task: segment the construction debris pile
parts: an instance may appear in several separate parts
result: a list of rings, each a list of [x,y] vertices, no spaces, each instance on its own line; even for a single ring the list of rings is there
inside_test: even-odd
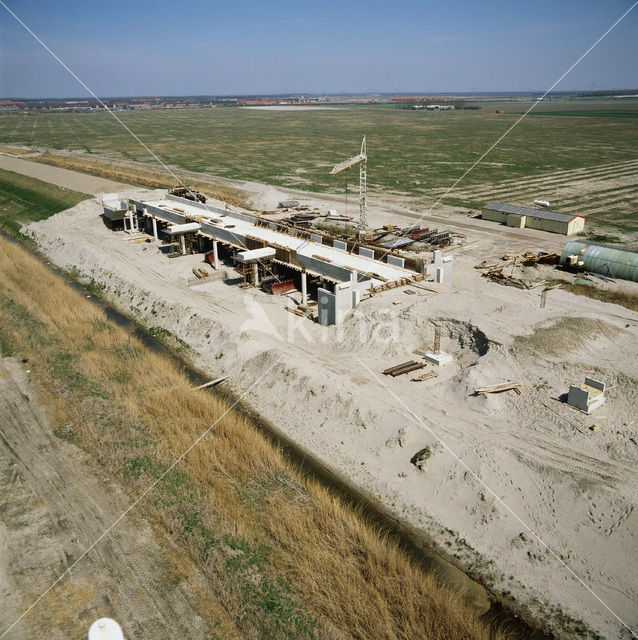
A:
[[[400,248],[411,251],[421,251],[447,247],[453,244],[457,239],[463,244],[467,238],[461,234],[446,230],[423,228],[417,225],[403,228],[399,228],[392,225],[387,225],[379,229],[375,229],[371,242],[385,248],[392,249]]]
[[[185,185],[179,185],[168,190],[169,195],[173,195],[179,197],[196,202],[205,203],[207,202],[207,198],[204,194],[197,190],[189,187]]]
[[[537,270],[538,265],[556,265],[558,261],[557,253],[533,252],[526,252],[521,255],[513,254],[505,254],[499,258],[492,258],[482,261],[473,268],[477,269],[486,270],[482,276],[506,286],[511,286],[522,289],[532,289],[548,283],[545,279],[538,279],[539,274]]]

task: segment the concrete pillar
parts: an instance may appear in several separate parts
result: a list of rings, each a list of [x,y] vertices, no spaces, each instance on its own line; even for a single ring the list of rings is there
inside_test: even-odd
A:
[[[303,305],[307,305],[307,276],[305,271],[302,271],[301,276],[301,289],[302,299],[301,301]]]
[[[186,254],[185,240],[185,238],[184,234],[180,234],[180,240],[182,256]]]
[[[218,242],[215,240],[213,240],[213,251],[214,263],[214,267],[216,270],[219,269],[218,247]]]
[[[254,286],[258,286],[259,284],[259,266],[257,262],[253,263],[253,282]]]
[[[155,241],[158,241],[157,222],[155,218],[152,218],[152,224],[153,234]]]
[[[129,219],[130,227],[129,231],[132,235],[134,228],[134,215],[132,210],[130,210],[129,213]]]

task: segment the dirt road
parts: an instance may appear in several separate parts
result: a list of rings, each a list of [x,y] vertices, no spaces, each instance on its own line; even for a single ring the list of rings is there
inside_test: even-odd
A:
[[[546,250],[561,251],[565,243],[565,236],[531,229],[516,230],[497,223],[484,221],[458,214],[460,209],[440,204],[426,215],[410,208],[409,203],[397,202],[396,197],[391,204],[382,198],[368,197],[368,218],[371,226],[393,223],[398,225],[419,223],[423,226],[441,226],[465,233],[469,232],[491,238],[499,246],[504,240],[532,247],[542,246]],[[342,209],[345,202],[345,196],[337,194],[322,194],[290,188],[272,186],[259,183],[223,179],[216,176],[186,171],[179,172],[195,180],[214,180],[245,193],[256,209],[274,210],[280,201],[294,199],[308,206],[325,210],[329,207]],[[67,188],[90,194],[109,192],[120,192],[134,188],[130,185],[124,184],[78,172],[22,159],[0,153],[0,168],[10,170]],[[122,162],[122,166],[158,169],[153,165],[144,163]],[[65,155],[76,157],[78,155],[66,151]],[[114,159],[107,159],[113,164]]]
[[[134,509],[48,592],[38,606],[18,621],[19,616],[66,571],[124,510],[130,502],[118,487],[104,482],[85,453],[52,433],[24,368],[15,359],[3,358],[0,364],[0,639],[15,640],[38,638],[85,638],[90,624],[99,617],[107,616],[119,620],[127,640],[138,638],[208,638],[204,622],[196,610],[187,585],[172,573],[162,542],[156,539],[150,527]]]
[[[95,195],[106,192],[117,192],[132,187],[125,184],[61,168],[21,159],[10,155],[0,154],[0,168],[32,177],[62,187],[83,193]]]

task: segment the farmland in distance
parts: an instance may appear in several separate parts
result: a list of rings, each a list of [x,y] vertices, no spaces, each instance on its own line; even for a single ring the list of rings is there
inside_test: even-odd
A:
[[[453,191],[445,193],[518,119],[531,103],[507,102],[482,103],[478,111],[434,112],[412,111],[384,106],[353,106],[311,110],[285,111],[224,108],[122,112],[117,115],[168,165],[238,180],[247,180],[318,192],[345,193],[347,178],[353,196],[359,184],[355,171],[335,178],[328,173],[334,163],[357,153],[363,134],[367,135],[369,159],[369,187],[372,196],[424,211],[440,199],[445,204],[476,209],[490,199],[531,206],[534,199],[549,200],[553,209],[584,215],[597,226],[631,237],[638,234],[634,213],[638,198],[638,153],[637,100],[561,101],[542,104],[516,126]],[[70,150],[125,160],[150,162],[149,153],[108,113],[27,113],[0,116],[0,143]]]

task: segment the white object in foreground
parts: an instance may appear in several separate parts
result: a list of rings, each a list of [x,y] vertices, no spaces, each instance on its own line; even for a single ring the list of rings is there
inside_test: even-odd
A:
[[[109,618],[102,618],[95,621],[91,626],[88,633],[88,640],[125,640],[121,629],[117,622]]]

